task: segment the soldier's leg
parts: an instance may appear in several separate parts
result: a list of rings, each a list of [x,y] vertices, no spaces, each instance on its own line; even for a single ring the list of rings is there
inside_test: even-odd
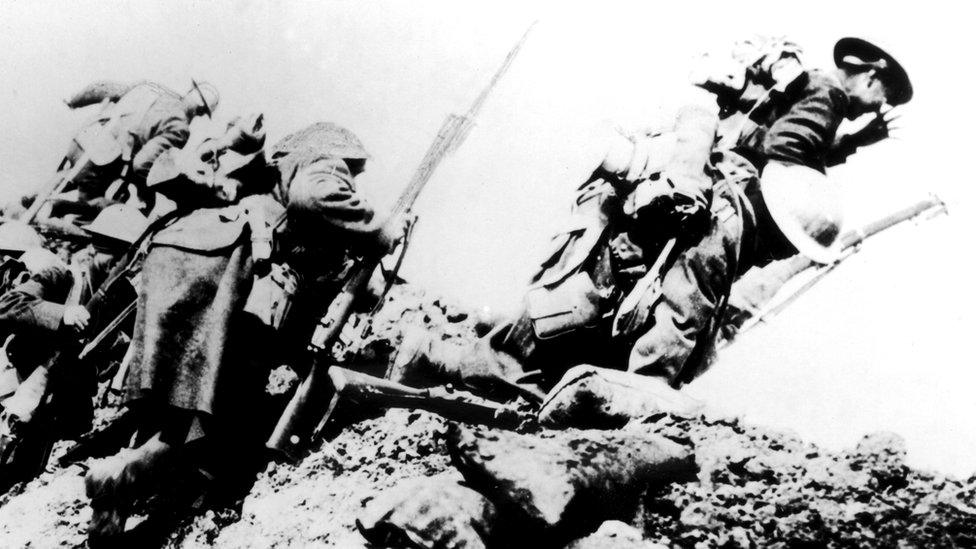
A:
[[[445,340],[421,329],[406,335],[388,375],[393,380],[414,385],[428,385],[444,383],[454,383],[475,391],[491,393],[500,398],[510,398],[520,395],[540,401],[543,393],[532,384],[524,381],[531,368],[528,364],[535,351],[536,340],[529,319],[523,314],[514,319],[502,322],[487,334],[474,341]]]
[[[665,378],[672,386],[679,386],[699,372],[712,341],[718,318],[723,313],[737,268],[742,236],[742,220],[730,197],[718,192],[713,199],[711,222],[707,234],[696,244],[683,252],[663,277],[661,295],[653,304],[646,331],[636,339],[629,352],[628,371]]]
[[[723,328],[731,338],[743,324],[758,314],[775,296],[784,285],[796,275],[813,265],[812,261],[801,255],[796,255],[790,258],[775,261],[763,267],[757,267],[750,270],[733,285],[729,300],[729,309]]]
[[[138,415],[140,426],[135,434],[133,448],[125,448],[114,455],[94,462],[85,476],[86,495],[91,499],[92,515],[89,525],[89,545],[109,542],[124,531],[126,519],[132,511],[134,502],[138,499],[150,496],[175,479],[174,475],[181,464],[179,453],[185,442],[198,424],[192,412],[171,407],[142,403],[135,410]]]

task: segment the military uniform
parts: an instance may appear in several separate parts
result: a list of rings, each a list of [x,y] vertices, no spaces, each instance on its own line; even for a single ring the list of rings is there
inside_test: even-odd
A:
[[[76,359],[77,345],[75,326],[66,320],[68,308],[91,297],[93,283],[98,284],[104,272],[91,272],[101,265],[90,262],[68,266],[59,262],[50,262],[47,266],[34,270],[30,277],[0,297],[0,334],[15,336],[7,342],[5,350],[16,372],[17,383],[3,389],[12,393],[4,402],[4,408],[0,423],[0,487],[31,478],[43,469],[54,441],[77,436],[90,430],[93,417],[92,397],[96,387],[95,369],[90,365],[81,363]],[[48,254],[44,249],[25,252]]]
[[[272,149],[273,167],[263,173],[264,181],[246,181],[237,204],[191,210],[152,237],[143,272],[143,287],[140,293],[133,367],[127,380],[126,400],[132,403],[146,399],[207,415],[222,415],[220,407],[247,403],[220,388],[235,385],[233,378],[258,375],[257,371],[248,371],[242,364],[268,363],[267,355],[280,336],[264,332],[244,309],[254,281],[262,275],[256,270],[256,262],[285,263],[303,280],[297,292],[315,292],[319,279],[337,275],[349,247],[368,252],[379,247],[380,230],[371,207],[358,191],[346,161],[324,149],[296,145],[292,150]],[[255,240],[273,232],[276,250],[273,257],[252,258]],[[324,302],[295,296],[293,317],[309,306],[319,311]],[[280,330],[291,339],[295,330]],[[232,367],[233,375],[222,373]]]
[[[54,352],[55,348],[51,344],[62,325],[65,303],[74,283],[74,277],[66,265],[55,265],[40,272],[32,274],[25,280],[0,296],[0,334],[4,338],[11,334],[16,334],[17,338],[12,342],[8,352],[12,361],[18,369],[21,378],[26,378],[34,368]]]
[[[748,117],[733,151],[715,151],[713,158],[716,183],[713,189],[709,223],[703,237],[686,245],[663,275],[659,294],[643,303],[644,321],[632,331],[626,364],[629,371],[662,377],[676,387],[692,380],[707,368],[714,343],[725,317],[733,282],[752,267],[794,255],[796,250],[773,222],[760,192],[759,176],[768,161],[806,166],[822,172],[837,158],[831,155],[835,133],[847,109],[847,97],[838,80],[829,74],[812,71],[798,76],[780,89],[775,89],[754,107]],[[625,362],[618,360],[617,367]]]
[[[131,162],[129,181],[141,188],[153,163],[165,150],[182,147],[189,139],[190,108],[178,93],[156,83],[141,83],[130,89],[114,102],[109,103],[95,119],[77,135],[66,157],[73,164],[85,159],[86,163],[73,181],[78,193],[78,204],[62,203],[51,214],[55,216],[64,213],[80,213],[83,218],[92,218],[107,202],[105,195],[108,185],[121,176],[125,162]]]
[[[712,185],[718,173],[705,166],[716,130],[713,116],[693,107],[679,112],[673,132],[694,128],[706,138],[673,151],[670,162],[663,162],[664,169],[639,182],[628,181],[622,173],[599,168],[578,189],[573,223],[553,239],[553,248],[530,283],[524,309],[511,321],[503,322],[469,348],[458,348],[447,342],[432,340],[409,344],[398,361],[399,377],[408,382],[423,382],[425,361],[434,375],[445,375],[474,388],[491,390],[506,398],[519,394],[537,398],[572,366],[588,364],[649,374],[654,364],[672,371],[673,378],[687,358],[713,330],[708,311],[721,309],[737,266],[742,225],[728,222],[739,220],[744,201],[730,184]],[[680,195],[682,199],[635,210],[630,204],[644,191],[660,186]],[[677,164],[696,177],[674,178]],[[687,205],[694,216],[674,215]],[[664,271],[664,285],[654,283]],[[675,160],[696,158],[688,165]],[[524,383],[530,373],[536,379]],[[667,130],[651,138],[663,137]],[[665,244],[673,236],[673,245]]]
[[[805,72],[787,88],[770,90],[764,100],[753,107],[734,147],[736,151],[749,160],[758,174],[770,160],[787,167],[803,167],[823,173],[827,167],[842,163],[862,145],[875,142],[888,136],[888,119],[875,112],[877,118],[856,134],[836,137],[837,126],[853,107],[854,116],[881,106],[876,95],[869,91],[878,80],[884,84],[884,103],[895,106],[908,102],[913,94],[911,83],[903,67],[888,54],[873,44],[857,38],[843,38],[834,47],[834,61],[842,70],[829,74],[818,71]],[[758,225],[752,239],[755,252],[753,263],[760,267],[736,285],[729,331],[734,331],[772,297],[791,277],[816,263],[824,263],[825,256],[818,246],[802,245],[805,238],[794,229],[789,240],[773,220],[756,178],[746,189],[757,215]],[[857,98],[851,99],[839,79],[866,72],[869,76],[867,83],[853,84]],[[772,182],[781,186],[780,193],[799,194],[803,185]],[[829,195],[837,191],[824,189],[820,197],[810,196],[814,201],[824,200],[825,209],[830,210]],[[790,241],[798,244],[805,255],[784,259],[797,251]],[[835,216],[837,212],[825,211],[824,220]]]
[[[837,129],[847,110],[848,98],[838,79],[832,75],[818,71],[810,71],[795,85],[783,93],[771,96],[752,110],[733,150],[751,162],[761,172],[768,161],[775,160],[785,164],[803,165],[822,172],[829,166],[842,160],[832,148]]]
[[[627,280],[627,267],[613,262],[628,254],[610,228],[608,213],[620,208],[613,199],[597,201],[577,227],[557,237],[557,249],[534,279],[532,288],[563,283],[582,270],[594,283],[594,289],[586,288],[596,318],[567,332],[539,337],[539,318],[528,308],[515,321],[500,324],[469,351],[450,349],[442,342],[429,342],[430,348],[414,351],[444,371],[456,370],[462,379],[496,386],[509,390],[527,371],[542,370],[544,387],[553,385],[568,367],[586,363],[661,377],[677,388],[706,370],[714,343],[723,322],[733,282],[751,267],[794,255],[797,251],[775,225],[760,194],[759,175],[768,160],[803,165],[823,172],[827,167],[835,132],[847,108],[847,97],[836,78],[821,72],[801,75],[757,104],[750,114],[733,151],[713,150],[710,173],[716,184],[711,188],[707,222],[701,231],[682,226],[676,251],[665,266],[659,287],[648,288]],[[578,311],[587,307],[587,301],[557,296],[568,310]],[[586,206],[588,194],[601,187],[592,181],[584,185],[578,202]],[[646,267],[654,258],[652,253],[636,262]],[[628,293],[641,292],[628,299]]]
[[[241,473],[249,464],[242,456],[260,457],[264,440],[261,398],[269,367],[281,359],[278,348],[285,330],[277,321],[302,325],[295,317],[322,313],[320,281],[330,282],[349,248],[361,253],[385,252],[387,247],[373,211],[356,189],[353,169],[363,157],[344,149],[334,140],[359,142],[346,130],[330,124],[317,124],[290,136],[272,150],[270,165],[265,162],[261,117],[237,123],[245,137],[219,153],[221,166],[232,165],[234,155],[240,156],[242,170],[214,173],[215,179],[238,183],[232,204],[213,199],[183,205],[177,218],[152,236],[145,260],[139,296],[131,366],[124,387],[124,402],[138,415],[137,449],[126,450],[92,470],[86,478],[94,512],[90,531],[93,536],[114,535],[120,531],[134,494],[150,492],[178,446],[185,465],[206,469],[212,475]],[[295,309],[284,317],[252,306],[259,288],[271,278],[294,294]],[[169,190],[176,196],[203,196],[199,193],[179,194],[178,185],[195,185],[188,177],[181,176]],[[297,270],[298,276],[279,281],[274,275]],[[181,173],[195,173],[196,165],[190,160]],[[272,307],[282,305],[273,299],[262,303]]]

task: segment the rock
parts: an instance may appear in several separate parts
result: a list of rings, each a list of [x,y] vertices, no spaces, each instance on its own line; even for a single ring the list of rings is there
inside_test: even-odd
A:
[[[281,365],[270,372],[266,386],[265,392],[270,395],[283,395],[292,392],[300,382],[298,375],[288,365]]]
[[[637,497],[649,487],[694,479],[697,469],[691,449],[650,433],[567,430],[524,434],[488,429],[474,429],[453,425],[447,435],[452,462],[470,486],[484,494],[504,512],[524,521],[529,527],[559,535],[576,536],[589,531],[604,520],[626,516],[637,507]]]
[[[497,516],[495,508],[485,497],[470,488],[462,485],[460,475],[452,471],[425,478],[409,479],[398,484],[367,504],[356,520],[356,525],[363,536],[372,544],[383,546],[459,549],[465,548],[478,549],[486,547],[486,540],[491,538]]]
[[[619,428],[631,420],[663,412],[684,417],[694,416],[703,407],[702,403],[670,387],[662,379],[586,365],[581,365],[568,370],[561,380],[548,394],[539,413],[540,424],[551,427],[603,428]]]
[[[644,539],[640,530],[620,521],[605,521],[596,532],[569,544],[565,549],[667,549],[667,547]]]

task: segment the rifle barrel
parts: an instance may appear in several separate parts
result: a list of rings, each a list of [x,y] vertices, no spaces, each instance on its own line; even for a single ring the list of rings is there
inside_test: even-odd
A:
[[[361,287],[366,284],[378,265],[378,259],[371,258],[360,262],[349,274],[341,292],[329,307],[327,312],[316,329],[309,346],[310,351],[315,353],[312,369],[304,382],[299,386],[285,410],[280,417],[272,435],[265,445],[272,449],[287,452],[295,446],[298,437],[295,433],[302,428],[304,411],[314,399],[318,379],[326,377],[319,362],[319,355],[330,348],[351,314],[352,304]],[[413,176],[391,211],[391,216],[396,217],[410,210],[421,192],[444,157],[457,148],[464,139],[474,116],[478,113],[492,90],[514,61],[532,27],[530,26],[506,58],[502,65],[468,110],[466,116],[448,115]]]
[[[481,110],[489,95],[510,68],[537,22],[533,22],[526,30],[507,56],[486,87],[482,89],[478,96],[463,116],[452,114],[448,115],[415,174],[393,209],[393,215],[401,214],[409,210],[443,158],[458,148],[465,140],[475,118]]]
[[[945,203],[935,195],[929,198],[877,220],[870,222],[859,230],[846,233],[841,240],[841,245],[843,249],[856,245],[865,239],[901,223],[913,219],[934,208],[945,209]]]
[[[884,217],[869,223],[857,230],[847,232],[841,238],[841,248],[845,253],[835,262],[829,265],[817,266],[818,272],[802,285],[777,303],[767,307],[743,324],[738,331],[740,335],[767,320],[776,316],[812,288],[831,272],[843,261],[858,251],[856,246],[868,238],[902,223],[916,218],[930,211],[938,214],[946,211],[944,202],[934,195],[929,198]],[[811,260],[809,268],[814,265]],[[803,269],[795,274],[807,270]]]

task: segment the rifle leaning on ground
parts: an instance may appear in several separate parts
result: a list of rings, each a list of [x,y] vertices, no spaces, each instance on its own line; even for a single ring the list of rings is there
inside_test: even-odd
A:
[[[351,268],[338,295],[331,303],[312,336],[309,350],[313,355],[313,363],[309,372],[286,407],[267,443],[268,448],[293,456],[295,451],[304,441],[300,432],[310,428],[309,409],[323,394],[329,383],[322,360],[335,343],[342,328],[350,317],[354,300],[378,266],[378,259],[363,259]],[[511,65],[531,30],[531,25],[507,56],[502,65],[465,114],[461,116],[449,114],[407,187],[391,211],[391,218],[394,219],[409,212],[420,193],[444,157],[455,150],[464,141],[488,95]]]
[[[870,223],[858,229],[846,233],[840,237],[840,257],[829,265],[818,265],[811,261],[799,264],[790,274],[790,279],[811,268],[816,268],[817,272],[806,282],[784,298],[767,305],[758,313],[743,323],[737,332],[737,336],[774,317],[808,291],[840,265],[844,261],[860,251],[861,244],[868,238],[902,223],[924,216],[928,219],[947,212],[944,202],[938,196],[933,195],[927,199]],[[735,340],[725,340],[726,346]]]
[[[334,366],[328,368],[328,375],[335,391],[328,409],[313,433],[312,440],[317,440],[323,432],[338,403],[344,399],[359,405],[369,405],[384,408],[403,408],[429,411],[451,420],[510,429],[514,429],[530,424],[535,418],[534,414],[523,411],[514,405],[501,403],[482,398],[465,391],[454,389],[449,385],[420,389],[411,387],[389,380]]]

